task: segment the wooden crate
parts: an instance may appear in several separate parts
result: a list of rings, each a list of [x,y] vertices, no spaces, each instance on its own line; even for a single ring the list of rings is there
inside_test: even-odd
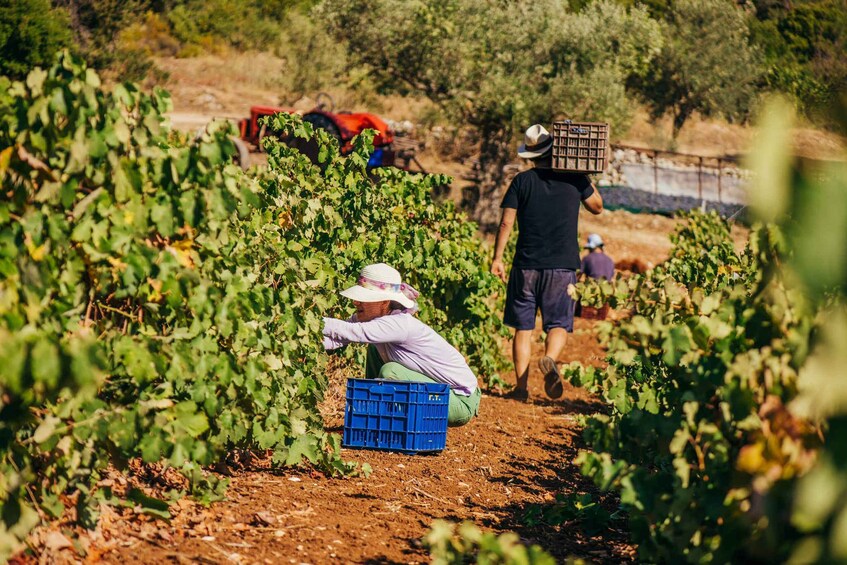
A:
[[[610,127],[608,123],[575,122],[567,121],[553,123],[553,129],[552,168],[558,170],[585,173],[603,173],[608,166],[610,153],[609,142]]]

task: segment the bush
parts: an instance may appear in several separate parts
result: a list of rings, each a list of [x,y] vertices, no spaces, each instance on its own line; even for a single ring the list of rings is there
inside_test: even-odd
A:
[[[71,45],[70,22],[67,11],[51,7],[50,0],[3,0],[0,4],[0,74],[15,78],[22,78],[35,66],[45,66],[51,63],[56,52]]]
[[[188,488],[205,502],[221,496],[223,484],[200,468],[221,461],[234,449],[273,449],[275,464],[297,464],[305,458],[329,474],[353,472],[354,466],[339,460],[339,437],[325,434],[317,406],[326,386],[319,335],[321,315],[312,308],[313,292],[301,263],[283,267],[261,253],[272,231],[260,218],[275,209],[275,201],[230,161],[234,151],[227,128],[217,127],[192,144],[170,133],[163,125],[170,98],[159,90],[148,97],[132,85],[119,85],[110,93],[101,88],[97,74],[64,54],[49,71],[33,70],[24,83],[0,82],[0,177],[4,198],[0,205],[0,378],[2,421],[0,468],[3,482],[0,551],[4,557],[38,519],[33,501],[49,516],[59,517],[71,500],[78,520],[91,527],[99,504],[130,493],[91,490],[108,464],[124,471],[133,460],[176,468],[186,476]],[[152,514],[167,515],[167,504],[145,495],[140,505]],[[286,226],[274,224],[279,234]]]
[[[327,387],[326,356],[321,343],[321,316],[340,313],[338,292],[367,262],[389,260],[423,293],[421,315],[469,357],[473,369],[493,382],[502,360],[496,335],[501,327],[488,306],[497,283],[489,273],[473,226],[451,208],[434,205],[428,192],[445,179],[383,169],[372,176],[367,167],[371,137],[361,136],[352,155],[342,159],[337,144],[321,129],[318,146],[325,165],[318,168],[296,151],[268,140],[270,171],[255,179],[231,162],[235,151],[228,126],[213,125],[197,140],[187,140],[163,126],[170,97],[158,89],[148,96],[129,83],[104,91],[96,73],[64,53],[49,71],[35,69],[24,83],[0,79],[0,303],[0,479],[0,558],[7,556],[42,515],[60,517],[70,503],[76,520],[91,527],[99,504],[131,500],[153,516],[168,517],[168,504],[147,492],[93,489],[108,465],[126,471],[131,465],[156,464],[182,472],[185,488],[206,503],[222,496],[225,484],[203,468],[221,462],[235,449],[271,451],[273,465],[310,464],[333,476],[368,470],[340,459],[340,437],[326,433],[317,407]],[[274,126],[310,137],[311,126],[291,117],[277,117]]]
[[[822,120],[826,115],[827,107],[834,104],[847,87],[847,62],[843,57],[847,44],[847,12],[842,1],[834,0],[806,0],[787,4],[756,2],[756,18],[750,21],[751,32],[756,42],[764,51],[768,73],[766,85],[769,89],[789,95],[806,115]]]
[[[277,48],[277,54],[286,61],[282,79],[287,91],[294,94],[295,98],[338,87],[342,83],[347,64],[347,55],[345,46],[331,37],[320,22],[315,22],[309,17],[297,11],[292,11],[283,25],[282,39]]]
[[[518,535],[512,531],[498,535],[488,532],[483,532],[469,521],[457,525],[437,519],[432,525],[432,529],[424,536],[424,544],[429,549],[433,565],[458,565],[472,562],[491,565],[553,565],[556,561],[538,545],[526,546],[521,543]]]
[[[761,134],[762,143],[750,164],[756,175],[750,197],[754,218],[772,223],[754,226],[744,255],[735,253],[726,224],[716,216],[696,214],[677,233],[671,259],[644,276],[580,285],[577,290],[583,303],[596,306],[610,300],[613,306],[630,308],[631,317],[616,325],[603,326],[610,362],[605,372],[573,366],[566,371],[574,382],[592,388],[609,405],[610,413],[590,417],[584,435],[591,450],[579,454],[582,471],[601,488],[618,490],[642,558],[651,562],[759,562],[840,563],[847,561],[847,509],[847,457],[845,453],[847,390],[843,376],[847,349],[847,167],[845,161],[805,162],[790,157],[790,108],[784,103],[771,107]]]
[[[278,14],[273,17],[259,9],[256,2],[245,0],[182,0],[165,13],[174,33],[179,40],[187,44],[209,44],[218,39],[239,49],[266,49],[273,46],[279,37],[281,29],[279,19],[283,14]]]
[[[399,270],[407,281],[420,292],[420,319],[434,328],[467,357],[472,371],[489,384],[501,384],[498,374],[505,366],[498,335],[508,335],[499,318],[491,312],[495,294],[502,292],[502,284],[487,270],[488,256],[483,245],[476,237],[476,226],[456,210],[452,202],[434,203],[432,192],[450,181],[442,175],[414,175],[392,168],[378,168],[368,174],[366,167],[372,133],[357,138],[354,154],[346,158],[340,157],[337,141],[323,130],[314,130],[297,117],[281,114],[270,120],[270,127],[287,135],[318,138],[320,169],[297,151],[271,138],[266,138],[270,169],[276,173],[265,184],[267,192],[279,195],[283,212],[291,225],[285,233],[292,251],[284,260],[292,266],[303,263],[303,256],[308,249],[312,258],[306,265],[320,291],[315,297],[316,305],[347,318],[350,304],[339,299],[337,291],[353,283],[364,265],[384,261]]]
[[[753,232],[748,252],[739,257],[734,250],[726,224],[714,214],[695,214],[678,230],[670,259],[646,275],[612,283],[592,283],[582,289],[583,303],[595,304],[593,291],[614,289],[613,305],[631,308],[631,318],[605,328],[610,366],[604,371],[577,371],[575,382],[594,388],[609,405],[611,413],[590,418],[584,434],[591,451],[580,454],[581,469],[601,488],[619,490],[641,558],[653,562],[719,563],[751,560],[780,561],[788,557],[793,532],[787,521],[763,516],[767,509],[755,508],[755,489],[779,491],[791,478],[810,469],[818,443],[815,426],[791,414],[785,407],[796,397],[798,377],[810,335],[810,320],[800,315],[783,316],[782,305],[803,313],[804,304],[774,269],[785,251],[776,232],[761,227]]]

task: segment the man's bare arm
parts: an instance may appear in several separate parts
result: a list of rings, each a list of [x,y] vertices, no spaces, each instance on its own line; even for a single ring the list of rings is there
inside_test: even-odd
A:
[[[601,196],[599,192],[596,187],[592,184],[594,190],[591,196],[583,200],[583,204],[586,209],[593,214],[596,215],[600,214],[603,210],[603,201]]]
[[[491,268],[491,272],[506,282],[507,280],[505,269],[502,259],[507,244],[516,219],[517,210],[513,208],[503,208],[499,227],[495,242],[495,250]]]

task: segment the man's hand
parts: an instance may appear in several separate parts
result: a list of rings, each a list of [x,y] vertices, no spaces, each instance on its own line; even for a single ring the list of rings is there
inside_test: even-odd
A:
[[[491,273],[500,278],[504,283],[507,282],[506,270],[504,264],[502,260],[493,260],[491,268]]]
[[[491,268],[491,273],[499,277],[504,283],[507,282],[506,270],[502,260],[503,255],[517,216],[517,210],[514,208],[503,208],[499,227],[495,242],[495,246]]]

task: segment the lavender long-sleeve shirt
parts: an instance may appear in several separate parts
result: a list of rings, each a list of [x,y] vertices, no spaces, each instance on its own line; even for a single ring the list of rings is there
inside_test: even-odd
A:
[[[379,317],[367,322],[359,322],[352,318],[348,321],[324,317],[323,344],[327,350],[335,349],[352,342],[374,344],[385,362],[396,362],[407,368],[449,385],[459,395],[471,395],[477,387],[477,379],[459,352],[434,330],[410,314],[402,311],[395,311],[388,315]]]

